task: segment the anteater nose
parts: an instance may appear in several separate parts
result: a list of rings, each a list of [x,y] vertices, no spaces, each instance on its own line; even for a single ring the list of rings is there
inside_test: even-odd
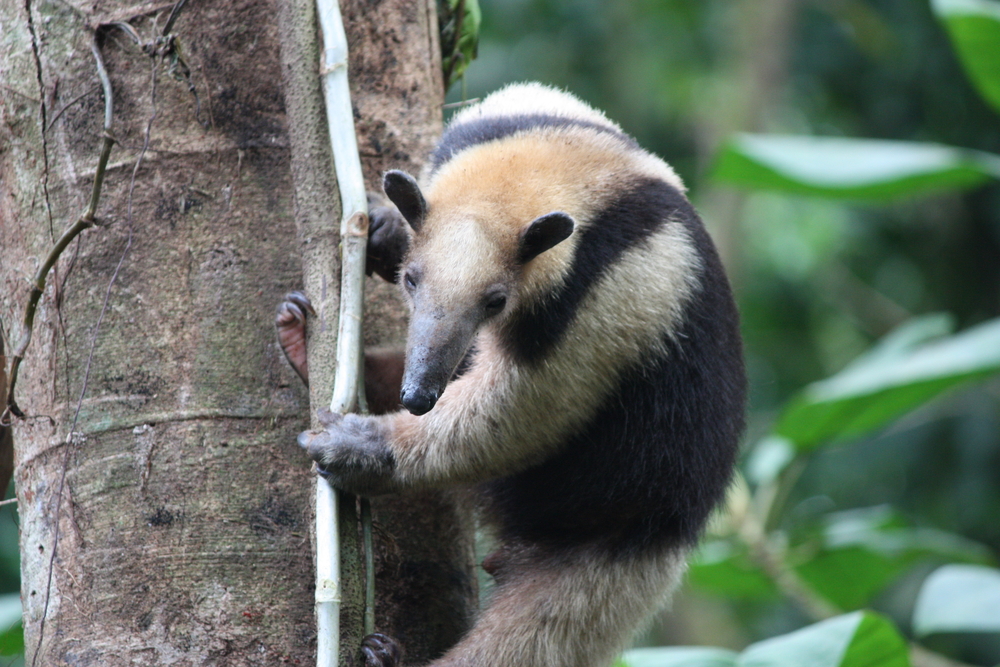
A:
[[[417,416],[422,415],[430,411],[435,406],[439,394],[404,388],[402,389],[400,398],[403,405],[408,411]]]

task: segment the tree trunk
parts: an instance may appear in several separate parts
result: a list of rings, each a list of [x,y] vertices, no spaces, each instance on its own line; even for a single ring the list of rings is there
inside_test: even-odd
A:
[[[309,213],[294,155],[312,142],[288,130],[294,115],[286,104],[276,15],[288,9],[270,0],[211,0],[187,3],[172,28],[187,69],[169,54],[162,62],[149,57],[118,28],[101,29],[99,42],[114,90],[116,139],[95,226],[70,246],[49,277],[17,388],[18,401],[29,417],[15,424],[15,478],[19,502],[27,665],[177,665],[312,664],[315,650],[311,556],[312,473],[294,438],[308,423],[308,396],[275,347],[272,325],[274,309],[284,292],[303,285],[301,257],[311,247],[313,232],[335,247],[337,210]],[[89,198],[101,141],[104,100],[89,47],[95,26],[126,20],[147,44],[166,24],[171,2],[28,2],[0,2],[0,313],[9,353],[16,344],[31,277],[63,229],[83,212]],[[423,1],[351,2],[345,4],[359,136],[369,178],[387,166],[413,168],[439,126],[441,96],[432,11]],[[376,505],[376,533],[381,536],[378,629],[399,635],[416,661],[441,653],[461,632],[472,607],[468,531],[449,501],[437,497]],[[402,328],[399,305],[388,289],[378,288],[368,335],[379,343],[398,341]],[[348,597],[344,635],[355,639],[361,632]],[[331,265],[324,295],[335,302],[339,270]],[[150,142],[132,188],[130,181],[151,120]],[[331,339],[337,327],[329,321],[314,328],[315,338]],[[329,157],[324,131],[315,148]]]
[[[381,191],[381,174],[394,167],[417,173],[441,133],[443,93],[434,1],[386,0],[376,3],[348,0],[341,2],[349,42],[351,91],[365,179],[370,191]],[[403,641],[407,664],[421,664],[439,656],[469,629],[477,601],[471,523],[448,495],[426,493],[375,499],[372,506],[376,530],[376,628]],[[323,258],[338,257],[339,198],[335,194],[335,180],[318,75],[319,56],[313,0],[288,0],[279,4],[278,20],[291,148],[291,167],[301,251],[306,260],[305,287],[318,314],[309,331],[310,394],[313,407],[329,405],[334,368],[336,317],[339,307],[339,266],[325,264]],[[348,661],[360,643],[363,608],[357,522],[353,498],[342,498],[340,519],[343,580],[341,659]],[[397,289],[376,277],[367,281],[365,334],[367,346],[401,346],[405,337],[405,311]]]

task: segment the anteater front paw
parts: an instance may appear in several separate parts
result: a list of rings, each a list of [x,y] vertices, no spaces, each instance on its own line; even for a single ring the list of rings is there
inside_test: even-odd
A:
[[[388,282],[396,282],[398,271],[409,245],[409,226],[395,206],[378,204],[370,196],[369,225],[369,235],[367,252],[366,271],[368,275],[376,273]]]
[[[339,415],[324,409],[317,413],[323,429],[301,432],[297,441],[317,463],[321,474],[336,488],[358,495],[370,496],[393,492],[395,488],[393,475],[396,465],[395,456],[387,444],[377,418],[349,414]]]

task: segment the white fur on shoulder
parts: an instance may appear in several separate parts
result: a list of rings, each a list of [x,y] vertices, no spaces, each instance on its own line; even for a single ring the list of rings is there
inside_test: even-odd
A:
[[[521,114],[539,114],[570,118],[590,122],[611,128],[619,132],[623,131],[618,125],[606,117],[604,113],[589,106],[571,93],[536,82],[528,82],[509,85],[489,95],[481,102],[463,110],[455,115],[450,123],[456,124],[488,117],[509,116]]]

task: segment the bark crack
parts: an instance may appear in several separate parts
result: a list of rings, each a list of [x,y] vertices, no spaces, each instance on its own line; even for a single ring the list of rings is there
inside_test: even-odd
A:
[[[25,0],[25,7],[28,29],[31,36],[31,43],[33,58],[35,65],[39,96],[40,124],[40,134],[43,156],[42,188],[50,234],[50,240],[54,242],[56,237],[55,232],[48,186],[49,176],[48,146],[45,132],[48,126],[45,88],[43,78],[43,70],[40,57],[39,44],[31,7],[31,0]]]

